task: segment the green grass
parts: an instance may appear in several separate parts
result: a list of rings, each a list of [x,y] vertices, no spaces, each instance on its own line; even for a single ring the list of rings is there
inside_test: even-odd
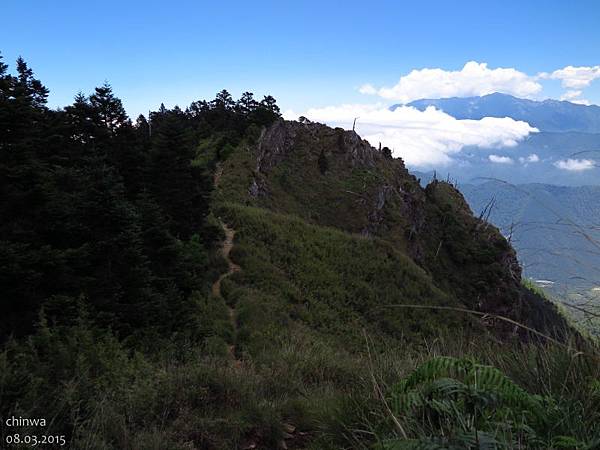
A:
[[[260,448],[278,448],[290,424],[296,429],[286,441],[290,448],[325,449],[354,448],[378,448],[381,443],[399,442],[399,432],[382,398],[391,398],[397,384],[425,362],[442,355],[472,359],[495,366],[530,395],[553,397],[551,416],[556,419],[545,432],[548,439],[570,435],[575,441],[589,443],[600,437],[600,362],[582,355],[570,354],[559,347],[499,345],[484,339],[477,342],[459,332],[446,339],[430,339],[419,342],[390,345],[390,341],[369,334],[357,347],[346,346],[318,331],[295,321],[257,336],[250,335],[243,344],[242,365],[235,366],[228,355],[218,355],[205,345],[199,347],[191,341],[165,342],[161,351],[149,356],[128,350],[108,332],[83,324],[59,330],[43,326],[25,343],[11,343],[0,355],[0,405],[15,405],[2,416],[43,417],[53,420],[46,432],[68,435],[72,449],[172,449],[197,448],[216,449],[239,448],[254,443]],[[394,410],[395,417],[403,426],[410,440],[424,441],[443,436],[419,416]],[[247,306],[247,318],[242,320],[241,327],[249,320],[260,326],[268,323],[278,312]]]
[[[226,298],[240,307],[240,319],[247,320],[246,310],[262,310],[267,322],[280,324],[283,334],[289,322],[294,321],[352,346],[362,342],[362,329],[397,342],[412,341],[439,335],[455,329],[472,327],[475,333],[482,332],[470,318],[459,313],[415,310],[399,311],[388,306],[400,304],[413,304],[459,306],[459,302],[436,289],[430,277],[407,257],[385,241],[362,238],[330,228],[311,225],[299,219],[257,208],[228,204],[218,208],[217,214],[237,230],[235,244],[231,256],[242,267],[242,271],[229,279],[226,285]],[[251,327],[254,333],[263,333],[264,326],[255,322]]]

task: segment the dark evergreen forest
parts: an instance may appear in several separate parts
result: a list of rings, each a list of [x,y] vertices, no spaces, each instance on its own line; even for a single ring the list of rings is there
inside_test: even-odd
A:
[[[196,101],[184,110],[177,107],[169,110],[162,105],[147,117],[140,115],[133,123],[109,84],[97,87],[91,95],[77,94],[72,105],[54,110],[47,107],[48,90],[23,59],[18,59],[14,76],[3,62],[0,67],[0,284],[3,288],[0,316],[0,338],[27,335],[42,318],[52,325],[70,325],[83,317],[100,327],[112,329],[120,338],[167,337],[176,332],[193,334],[194,303],[192,292],[206,293],[219,267],[209,261],[209,253],[220,230],[208,216],[214,166],[216,162],[248,135],[277,118],[280,113],[275,101],[270,95],[259,102],[248,91],[236,102],[225,89],[211,101]],[[210,150],[199,148],[198,143],[211,141]]]

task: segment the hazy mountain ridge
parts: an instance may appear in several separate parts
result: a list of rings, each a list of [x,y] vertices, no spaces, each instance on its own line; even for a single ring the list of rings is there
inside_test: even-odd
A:
[[[460,188],[468,202],[476,213],[481,211],[494,199],[494,203],[489,216],[490,221],[498,226],[507,237],[512,232],[512,242],[517,250],[526,275],[532,278],[552,281],[562,288],[593,287],[599,284],[600,250],[598,246],[600,242],[600,186],[589,186],[571,187],[537,184],[512,185],[494,181],[479,184],[462,184]]]
[[[537,101],[519,98],[506,94],[494,93],[478,97],[431,99],[423,99],[410,102],[407,106],[412,106],[420,110],[425,110],[428,106],[433,106],[458,119],[472,119],[476,120],[486,117],[509,117],[527,122],[541,131],[556,132],[569,132],[600,133],[600,107],[596,105],[585,105],[577,104],[566,101],[551,100]],[[400,105],[392,105],[392,110]]]
[[[526,122],[538,129],[512,146],[490,148],[473,146],[464,147],[462,151],[453,155],[453,163],[438,167],[438,172],[462,183],[479,182],[477,178],[498,178],[515,184],[538,183],[577,186],[597,184],[600,177],[598,159],[600,155],[600,107],[594,105],[588,106],[555,100],[535,101],[497,93],[479,97],[430,99],[418,100],[407,104],[420,110],[435,107],[458,119],[470,119],[477,120],[487,117],[508,117]],[[392,105],[392,110],[401,105]]]

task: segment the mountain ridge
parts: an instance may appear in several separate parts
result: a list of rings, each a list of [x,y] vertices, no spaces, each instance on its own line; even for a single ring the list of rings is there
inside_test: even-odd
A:
[[[441,98],[437,99],[419,99],[406,104],[422,111],[431,106],[435,107],[458,119],[469,119],[478,120],[484,117],[510,117],[516,120],[526,121],[532,126],[542,131],[557,132],[569,132],[600,133],[600,106],[594,105],[581,105],[562,100],[547,99],[542,101],[518,98],[508,94],[498,93],[493,93],[482,96]],[[393,110],[402,105],[396,104],[389,108]]]
[[[280,214],[292,215],[315,225],[333,227],[355,235],[386,240],[405,253],[435,279],[436,286],[460,299],[464,307],[505,315],[526,322],[533,319],[525,312],[531,306],[523,302],[519,268],[514,252],[495,228],[476,219],[461,194],[451,184],[435,182],[422,189],[400,159],[391,159],[360,138],[356,133],[306,121],[302,123],[279,120],[258,136],[255,144],[233,154],[224,162],[220,185],[224,188],[216,195],[224,201],[270,210]],[[465,271],[477,275],[464,278]],[[477,288],[478,283],[487,289]]]

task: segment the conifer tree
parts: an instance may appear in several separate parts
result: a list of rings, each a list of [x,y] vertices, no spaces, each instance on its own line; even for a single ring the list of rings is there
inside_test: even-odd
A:
[[[116,134],[118,129],[129,124],[130,122],[120,99],[115,96],[111,86],[105,82],[102,86],[95,88],[95,93],[89,97],[90,104],[94,112],[94,119],[99,127],[106,130],[112,135]]]
[[[84,145],[92,142],[96,135],[96,121],[94,117],[94,112],[88,98],[82,92],[78,92],[75,97],[72,105],[65,107],[65,114],[67,122],[70,128],[70,136],[74,142]]]
[[[276,115],[280,115],[280,109],[276,102],[275,98],[270,95],[266,95],[263,99],[260,104],[269,111]]]
[[[34,78],[32,69],[30,69],[24,60],[20,56],[17,60],[17,73],[18,71],[17,81],[15,85],[15,97],[20,97],[29,100],[34,108],[42,108],[46,103],[49,91],[39,80]]]
[[[235,104],[231,95],[228,91],[224,89],[218,93],[217,93],[215,98],[212,103],[213,108],[218,109],[232,110]]]
[[[258,102],[254,98],[252,92],[247,92],[243,93],[241,98],[237,101],[237,109],[242,115],[247,116],[255,110],[258,106]]]

